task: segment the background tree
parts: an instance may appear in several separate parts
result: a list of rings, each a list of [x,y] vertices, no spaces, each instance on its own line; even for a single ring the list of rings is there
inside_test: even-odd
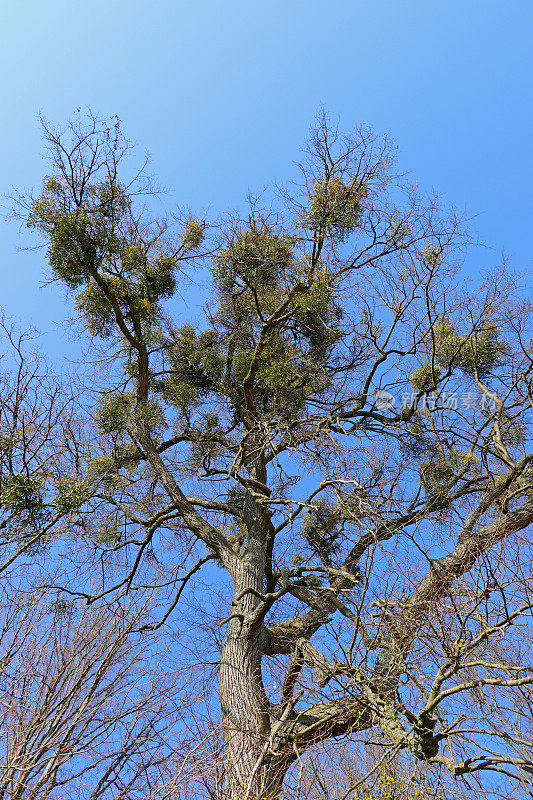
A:
[[[52,373],[36,349],[38,335],[31,331],[20,332],[4,318],[0,318],[0,338],[2,349],[2,370],[0,374],[0,529],[2,540],[0,572],[4,578],[23,564],[26,569],[38,552],[42,553],[48,543],[60,532],[65,533],[65,523],[88,496],[88,488],[76,468],[82,439],[75,398],[79,393],[75,384]]]
[[[79,607],[79,603],[58,599],[57,592],[30,591],[10,586],[2,592],[0,719],[0,737],[2,756],[0,763],[0,799],[25,800],[84,797],[93,800],[159,800],[182,797],[197,783],[206,777],[210,768],[205,762],[206,742],[193,740],[179,724],[190,695],[184,675],[172,670],[165,653],[158,654],[152,637],[139,637],[138,630],[150,608],[147,603],[119,610],[103,606]]]
[[[269,207],[252,201],[244,219],[233,218],[210,231],[198,219],[153,219],[135,196],[150,189],[138,178],[126,178],[131,158],[118,123],[108,127],[92,117],[60,131],[44,126],[53,161],[41,195],[28,203],[28,225],[45,236],[52,273],[73,293],[77,316],[100,350],[99,397],[93,417],[98,434],[76,467],[91,490],[78,509],[90,541],[104,531],[107,566],[90,586],[77,579],[68,588],[89,598],[122,597],[145,583],[148,572],[174,590],[162,618],[165,622],[195,575],[204,570],[200,604],[225,630],[220,655],[220,702],[225,738],[225,798],[277,797],[290,767],[321,742],[379,728],[393,755],[405,750],[425,765],[467,780],[495,771],[521,793],[532,775],[530,722],[521,709],[533,679],[527,643],[531,608],[529,526],[533,518],[530,436],[532,362],[527,304],[520,304],[514,283],[499,269],[470,290],[459,268],[468,240],[461,220],[433,197],[424,198],[397,173],[390,142],[363,127],[343,137],[322,118],[307,145],[300,178]],[[206,265],[212,271],[205,323],[193,325],[170,300],[187,287],[187,277],[204,280]]]
[[[89,495],[89,487],[76,468],[84,442],[84,426],[79,417],[79,388],[68,378],[59,379],[38,354],[34,332],[20,333],[4,320],[0,324],[4,369],[0,376],[0,575],[0,797],[15,800],[37,800],[82,797],[94,800],[167,800],[187,797],[207,780],[218,764],[211,751],[212,727],[190,721],[202,699],[202,688],[169,656],[168,645],[158,634],[139,629],[151,624],[158,597],[149,590],[118,606],[101,601],[90,606],[51,587],[54,583],[63,586],[86,566],[67,554],[85,536],[79,509]],[[93,542],[96,546],[108,540],[109,533],[100,528]],[[55,574],[46,573],[57,564]]]
[[[352,743],[327,742],[321,747],[308,754],[298,771],[295,795],[301,800],[338,800],[351,798],[355,800],[438,800],[444,794],[441,788],[429,786],[419,762],[409,764],[409,758],[402,760],[396,756],[391,760],[389,750],[367,740],[358,754]]]

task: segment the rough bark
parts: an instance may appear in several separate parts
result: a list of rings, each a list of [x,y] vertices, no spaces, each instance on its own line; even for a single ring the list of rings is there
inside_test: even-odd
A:
[[[263,686],[261,671],[262,653],[258,635],[251,635],[242,616],[247,616],[254,611],[257,601],[251,594],[247,594],[239,601],[241,593],[250,587],[261,592],[263,575],[260,553],[247,557],[236,564],[233,577],[235,587],[234,604],[240,608],[239,615],[229,620],[220,663],[220,699],[223,718],[226,747],[226,779],[225,796],[229,798],[247,786],[252,771],[260,755],[269,730],[268,702]]]

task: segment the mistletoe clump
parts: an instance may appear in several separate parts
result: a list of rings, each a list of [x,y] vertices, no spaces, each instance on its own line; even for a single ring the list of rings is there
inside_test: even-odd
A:
[[[69,289],[76,291],[76,307],[85,319],[90,333],[95,336],[110,336],[117,317],[147,325],[153,321],[161,301],[173,296],[176,286],[175,272],[178,258],[176,252],[159,243],[161,236],[146,237],[144,231],[138,230],[132,215],[132,202],[127,190],[117,179],[110,178],[84,186],[83,192],[73,201],[71,189],[66,179],[46,178],[40,197],[33,201],[27,224],[49,237],[49,260],[53,273],[64,282]],[[195,223],[190,223],[184,234],[184,249],[189,250],[198,246],[202,239]]]
[[[449,496],[452,487],[467,473],[476,468],[477,458],[470,452],[464,453],[453,449],[446,455],[442,454],[437,458],[422,463],[420,467],[420,481],[430,504],[442,509],[450,507]]]
[[[307,341],[310,358],[316,363],[326,360],[333,346],[342,338],[343,334],[340,324],[343,317],[343,310],[336,301],[334,289],[331,276],[325,271],[318,271],[310,288],[298,299],[291,331]]]
[[[205,226],[197,220],[190,220],[185,226],[182,231],[182,241],[187,251],[193,250],[197,250],[203,242],[205,235]]]
[[[268,292],[276,291],[279,287],[280,282],[294,264],[293,243],[291,237],[278,235],[272,230],[265,226],[258,230],[249,230],[235,236],[227,248],[223,250],[213,259],[212,270],[214,282],[222,297],[231,297],[242,289],[245,295],[256,293],[260,303],[269,303]]]
[[[329,561],[332,556],[337,552],[339,545],[339,538],[341,535],[341,528],[339,524],[339,515],[338,511],[325,501],[319,501],[315,506],[307,512],[303,522],[303,534],[306,540],[323,559]]]
[[[507,353],[507,344],[500,339],[500,332],[496,324],[492,320],[487,320],[481,324],[479,328],[470,334],[462,336],[457,333],[454,325],[448,317],[444,317],[439,320],[434,329],[436,357],[440,365],[447,370],[456,366],[468,374],[482,378],[501,363],[502,357]]]
[[[213,262],[212,271],[219,298],[216,320],[231,340],[230,360],[226,362],[225,379],[220,384],[222,392],[228,394],[235,406],[242,407],[244,402],[243,385],[249,375],[254,375],[255,402],[263,411],[285,418],[305,407],[308,398],[324,391],[328,387],[327,361],[332,348],[342,335],[338,325],[343,313],[335,302],[332,280],[325,270],[317,270],[308,285],[301,281],[289,302],[287,287],[305,273],[293,252],[294,242],[289,236],[281,237],[265,226],[235,236],[227,248],[219,253]],[[266,332],[263,328],[271,314],[284,300],[288,303],[283,323]],[[259,348],[258,334],[263,330]]]
[[[186,325],[177,330],[171,330],[163,342],[168,363],[165,377],[156,384],[156,391],[172,406],[186,413],[202,398],[206,397],[210,392],[218,390],[223,371],[223,362],[218,334],[214,329],[208,329],[199,333],[190,325]]]
[[[357,226],[361,215],[363,201],[366,195],[365,187],[358,179],[346,184],[338,177],[333,177],[328,180],[316,183],[307,215],[307,224],[314,230],[321,230],[328,238],[341,240]]]
[[[90,498],[90,491],[88,483],[86,479],[75,476],[60,478],[56,483],[56,495],[52,504],[58,513],[66,514],[77,510]]]
[[[0,481],[0,506],[13,513],[28,512],[34,512],[42,509],[44,502],[42,492],[43,479],[37,476],[18,474],[4,475]]]
[[[134,401],[134,396],[130,393],[117,393],[101,397],[95,416],[95,422],[98,428],[105,434],[111,434],[125,431],[131,423]]]
[[[443,371],[438,366],[430,364],[423,365],[411,375],[411,382],[414,388],[420,390],[428,390],[434,388],[437,384]]]

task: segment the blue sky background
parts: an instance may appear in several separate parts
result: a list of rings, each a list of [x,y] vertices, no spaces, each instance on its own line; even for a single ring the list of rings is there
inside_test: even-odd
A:
[[[347,129],[363,121],[397,140],[401,168],[410,171],[424,189],[438,189],[448,201],[476,216],[473,228],[491,248],[473,251],[469,267],[473,273],[498,262],[504,249],[518,270],[529,270],[533,265],[532,227],[533,57],[533,0],[276,0],[91,0],[4,0],[0,5],[2,100],[1,107],[0,194],[39,185],[46,171],[37,112],[60,124],[77,108],[89,106],[99,115],[119,115],[126,134],[151,153],[153,172],[169,191],[167,208],[177,203],[217,213],[239,206],[248,192],[288,177],[316,112],[323,105]],[[50,277],[44,251],[20,251],[33,241],[17,224],[0,223],[0,306],[23,327],[30,323],[44,332],[41,347],[55,359],[78,351],[63,323],[72,312],[60,285],[41,286]]]
[[[239,205],[248,191],[288,177],[310,124],[321,104],[347,128],[364,121],[397,140],[401,167],[412,172],[423,188],[441,190],[448,201],[477,215],[475,230],[493,250],[473,254],[472,271],[496,262],[504,249],[518,269],[530,268],[533,261],[530,232],[532,211],[532,97],[533,3],[529,0],[345,0],[275,0],[265,1],[111,0],[4,0],[1,11],[2,129],[0,192],[39,185],[45,166],[36,114],[40,111],[53,121],[64,122],[77,107],[89,106],[100,115],[118,114],[128,135],[152,154],[152,170],[170,191],[168,206],[179,203],[217,213]],[[34,324],[46,333],[42,346],[55,356],[71,346],[60,323],[70,314],[60,286],[39,287],[48,276],[45,253],[18,251],[31,240],[16,225],[3,223],[0,235],[0,303],[14,319]]]

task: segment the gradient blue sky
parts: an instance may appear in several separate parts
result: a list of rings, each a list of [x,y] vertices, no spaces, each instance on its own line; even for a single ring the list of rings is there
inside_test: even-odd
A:
[[[475,229],[493,250],[473,255],[472,270],[491,265],[505,249],[517,268],[531,268],[532,165],[531,150],[533,127],[532,100],[533,0],[329,0],[247,1],[125,0],[4,0],[0,16],[3,39],[0,57],[3,90],[0,192],[39,185],[45,167],[36,115],[39,111],[58,123],[67,119],[77,107],[89,106],[100,115],[120,115],[126,133],[152,154],[152,170],[171,192],[167,201],[220,211],[237,206],[248,192],[288,176],[317,109],[323,104],[347,128],[364,121],[397,140],[402,168],[411,171],[422,187],[443,191],[446,199],[476,215]],[[19,252],[19,246],[30,242],[14,224],[1,224],[1,304],[13,318],[36,325],[47,334],[42,344],[56,354],[69,345],[60,325],[70,311],[58,286],[39,288],[48,275],[44,252]]]

